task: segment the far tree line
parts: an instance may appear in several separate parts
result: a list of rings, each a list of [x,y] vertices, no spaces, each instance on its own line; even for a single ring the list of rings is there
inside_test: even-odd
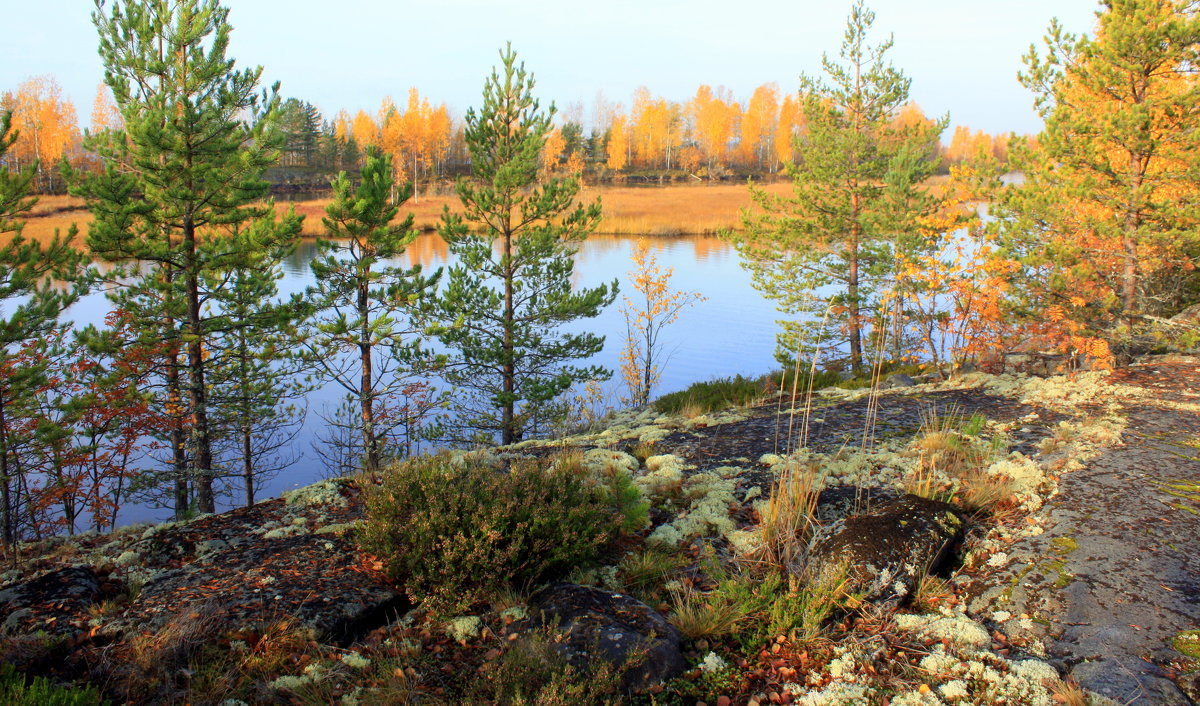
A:
[[[799,93],[782,92],[776,84],[763,84],[741,102],[727,88],[702,85],[690,100],[680,102],[658,97],[642,86],[634,94],[629,106],[597,96],[590,111],[578,102],[558,113],[541,153],[541,167],[546,173],[578,174],[589,182],[617,182],[633,179],[743,179],[748,176],[772,178],[782,174],[783,166],[796,159],[796,140],[807,130]],[[313,103],[294,97],[281,100],[278,121],[283,137],[279,160],[263,175],[279,192],[290,188],[300,191],[327,190],[330,179],[343,169],[353,174],[362,167],[368,149],[374,147],[391,156],[398,182],[410,182],[421,189],[469,173],[469,155],[462,122],[445,103],[435,104],[412,87],[403,101],[385,97],[378,110],[325,114]],[[68,187],[57,166],[64,159],[77,169],[99,169],[102,161],[88,149],[78,112],[52,75],[31,77],[15,89],[0,94],[0,110],[11,111],[17,140],[4,158],[4,166],[13,171],[37,163],[34,193],[62,193]],[[1006,162],[1012,134],[991,135],[959,125],[945,144],[940,133],[931,138],[930,153],[941,157],[942,170],[982,153]],[[86,130],[91,133],[120,128],[122,118],[108,85],[99,85]],[[896,126],[935,124],[939,116],[927,116],[915,102],[896,107],[889,118]]]

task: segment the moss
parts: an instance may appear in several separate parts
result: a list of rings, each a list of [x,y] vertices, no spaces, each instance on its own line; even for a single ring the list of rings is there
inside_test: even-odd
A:
[[[1079,543],[1072,537],[1058,537],[1052,540],[1052,543],[1059,552],[1063,554],[1068,554],[1079,549]]]
[[[1173,646],[1175,650],[1188,657],[1194,659],[1200,659],[1200,630],[1192,630],[1179,633],[1173,640]]]

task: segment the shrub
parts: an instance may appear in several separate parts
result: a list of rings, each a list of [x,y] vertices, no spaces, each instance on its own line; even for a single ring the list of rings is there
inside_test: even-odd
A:
[[[764,381],[739,376],[695,383],[686,389],[665,395],[657,399],[653,404],[654,409],[660,413],[675,414],[687,409],[694,415],[702,414],[735,406],[746,406],[765,396]]]
[[[92,686],[68,689],[56,686],[44,677],[38,677],[28,680],[10,664],[0,664],[0,702],[14,706],[90,706],[110,703],[102,698],[98,690]]]
[[[436,613],[462,611],[500,589],[531,584],[565,574],[572,567],[593,562],[623,528],[644,520],[646,509],[639,496],[634,499],[621,482],[588,474],[578,464],[556,460],[514,460],[508,468],[499,468],[475,459],[454,460],[445,453],[411,460],[385,471],[381,484],[368,492],[366,522],[359,536],[362,549],[380,558],[391,576],[405,583],[408,595]]]

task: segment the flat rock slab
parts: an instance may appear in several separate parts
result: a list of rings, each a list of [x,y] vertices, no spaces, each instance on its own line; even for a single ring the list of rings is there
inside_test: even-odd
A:
[[[295,620],[298,627],[312,629],[321,640],[344,643],[398,615],[409,607],[407,600],[376,571],[364,563],[349,540],[333,535],[306,534],[272,539],[258,538],[231,551],[211,553],[179,568],[166,571],[145,584],[138,595],[123,612],[101,627],[101,634],[110,635],[161,628],[176,616],[198,614],[211,621],[217,634],[256,628],[283,619]]]
[[[977,577],[976,597],[969,603],[972,611],[985,617],[996,611],[1031,616],[1051,655],[1084,687],[1121,703],[1137,706],[1192,703],[1169,678],[1179,676],[1171,664],[1182,657],[1170,647],[1178,632],[1200,627],[1200,474],[1200,363],[1186,361],[1153,361],[1116,372],[1111,381],[1145,388],[1147,397],[1131,401],[1123,412],[1129,423],[1120,445],[1107,448],[1083,468],[1060,477],[1058,493],[1044,507],[1045,533],[1021,538],[1007,549],[1008,566]],[[1014,631],[1016,620],[997,627]]]
[[[868,417],[872,416],[876,439],[910,438],[919,431],[929,409],[956,410],[966,418],[977,413],[997,422],[1019,419],[1035,411],[1039,416],[1038,422],[1010,431],[1010,450],[1032,455],[1041,441],[1052,434],[1053,426],[1069,416],[974,389],[887,393],[875,410],[866,396],[855,401],[818,399],[812,414],[807,440],[799,439],[800,417],[779,412],[775,402],[750,409],[748,418],[695,430],[672,432],[656,445],[695,465],[698,472],[732,464],[743,465],[745,459],[755,461],[765,454],[783,454],[786,449],[804,446],[824,454],[859,446]],[[746,471],[742,478],[750,485],[757,485],[766,493],[775,479],[774,473],[762,467]],[[788,442],[789,426],[793,429],[792,444]]]
[[[583,669],[598,656],[620,670],[622,686],[627,691],[638,691],[681,675],[687,666],[680,648],[682,636],[660,613],[633,598],[601,589],[570,584],[554,584],[535,593],[529,601],[531,627],[554,629],[560,638],[555,644],[573,665]]]
[[[811,547],[808,569],[814,577],[832,576],[847,570],[852,591],[861,592],[866,600],[903,600],[913,593],[922,577],[939,570],[963,535],[964,521],[953,505],[912,495],[906,495],[896,500],[882,503],[874,510],[846,518],[826,528]]]
[[[102,579],[91,567],[79,566],[52,571],[32,580],[7,586],[0,590],[0,632],[6,635],[29,634],[40,631],[57,636],[68,636],[80,633],[87,628],[88,609],[102,598]]]
[[[288,505],[283,498],[269,499],[248,507],[242,507],[218,514],[205,516],[186,523],[151,528],[147,537],[133,545],[138,565],[151,569],[178,568],[206,555],[236,550],[241,546],[258,541],[258,537],[274,526],[285,527],[293,524],[296,518],[303,518],[309,527],[318,527],[355,522],[363,518],[365,513],[359,488],[346,484],[339,488],[342,502],[307,505]]]

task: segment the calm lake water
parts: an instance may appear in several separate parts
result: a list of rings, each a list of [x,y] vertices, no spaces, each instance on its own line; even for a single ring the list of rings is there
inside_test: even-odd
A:
[[[740,267],[737,252],[717,238],[709,236],[654,237],[650,240],[660,266],[673,268],[672,289],[702,293],[706,300],[684,311],[677,322],[665,331],[664,340],[669,357],[657,395],[684,388],[697,381],[738,374],[759,375],[777,367],[773,357],[777,313],[772,305],[751,287],[749,274]],[[264,485],[257,497],[268,498],[327,476],[323,462],[312,447],[324,425],[320,413],[337,405],[343,391],[330,387],[312,392],[306,421],[293,442],[294,464]],[[585,243],[576,257],[577,286],[593,286],[618,278],[623,291],[630,292],[627,273],[632,267],[631,256],[637,237],[594,235]],[[614,371],[614,378],[605,384],[606,402],[616,407],[621,390],[617,368],[626,328],[617,302],[598,317],[573,323],[574,328],[594,331],[606,336],[605,349],[591,361]],[[313,282],[308,265],[315,252],[315,242],[304,242],[286,264],[280,289],[283,296],[302,291]],[[423,234],[395,264],[421,263],[428,270],[451,263],[445,246],[435,234]],[[101,322],[108,309],[108,301],[98,292],[77,303],[66,317],[78,324]],[[121,510],[120,524],[168,519],[170,511],[126,504]],[[233,507],[227,498],[218,509]]]

